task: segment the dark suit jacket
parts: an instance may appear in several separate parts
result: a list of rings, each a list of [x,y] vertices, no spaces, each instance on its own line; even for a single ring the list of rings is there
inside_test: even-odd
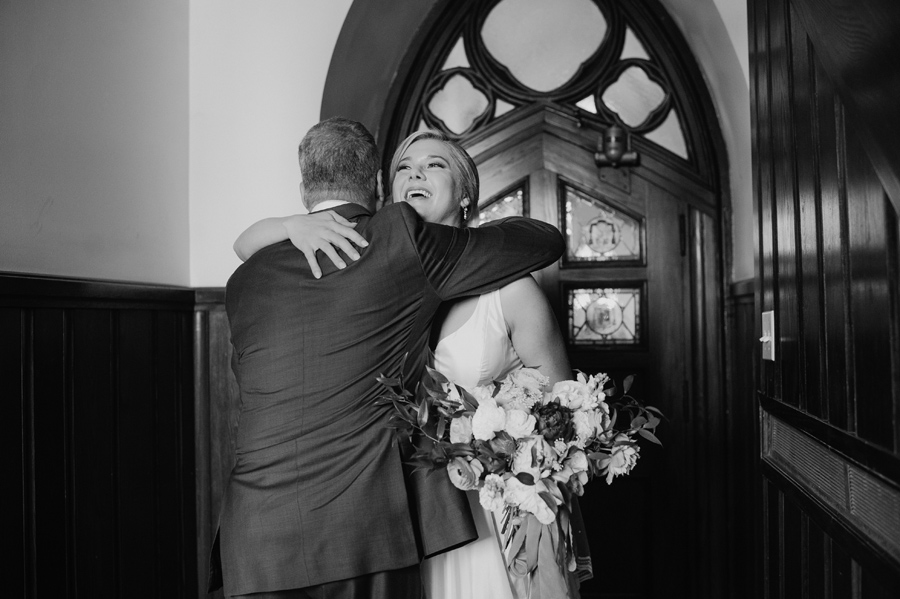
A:
[[[340,271],[324,259],[322,279],[313,278],[303,255],[287,241],[262,249],[234,272],[226,287],[226,305],[234,348],[233,367],[241,391],[241,410],[236,445],[236,462],[225,493],[220,518],[220,549],[226,595],[298,588],[416,564],[423,558],[465,543],[477,536],[465,500],[439,472],[414,483],[405,478],[398,446],[386,424],[391,410],[374,405],[380,391],[376,375],[396,376],[406,353],[406,381],[417,381],[422,374],[431,319],[441,301],[492,290],[559,259],[564,245],[556,228],[530,219],[512,218],[498,225],[469,230],[424,223],[406,203],[388,206],[374,216],[355,204],[343,205],[334,210],[357,224],[356,230],[370,242],[359,260]]]

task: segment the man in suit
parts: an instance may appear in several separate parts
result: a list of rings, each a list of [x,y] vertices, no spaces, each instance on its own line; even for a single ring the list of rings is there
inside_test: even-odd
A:
[[[424,223],[407,203],[398,203],[371,214],[379,182],[377,150],[372,137],[358,122],[332,118],[311,128],[299,148],[304,203],[310,211],[328,207],[352,222],[369,244],[344,270],[324,263],[321,279],[314,275],[304,256],[288,240],[261,249],[235,271],[226,286],[226,307],[232,334],[234,371],[241,391],[241,410],[236,442],[236,461],[223,499],[218,545],[226,595],[274,598],[312,597],[421,598],[420,559],[464,544],[477,536],[465,501],[441,476],[430,476],[424,485],[411,483],[404,475],[400,451],[387,424],[391,409],[374,405],[380,392],[377,375],[401,375],[410,382],[420,379],[431,321],[441,301],[492,290],[557,260],[564,247],[556,228],[527,218],[510,218],[498,225],[469,230]]]

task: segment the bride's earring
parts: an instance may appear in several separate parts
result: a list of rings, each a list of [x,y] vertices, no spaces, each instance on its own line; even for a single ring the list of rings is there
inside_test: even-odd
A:
[[[462,218],[464,222],[467,220],[468,213],[468,209],[467,206],[463,206],[462,209]]]

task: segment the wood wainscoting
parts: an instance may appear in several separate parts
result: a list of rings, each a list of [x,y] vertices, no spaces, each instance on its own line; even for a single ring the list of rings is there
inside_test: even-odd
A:
[[[755,282],[751,279],[732,284],[726,304],[727,357],[726,368],[728,391],[726,402],[725,480],[727,521],[726,542],[729,556],[727,577],[729,597],[736,599],[755,599],[759,597],[761,566],[759,555],[761,539],[758,533],[761,517],[758,480],[759,460],[759,427],[755,387],[757,363],[756,356],[759,336],[755,328]]]
[[[234,442],[239,412],[239,390],[231,366],[232,347],[230,341],[230,331],[224,305],[224,289],[220,288],[197,289],[194,319],[194,341],[195,355],[194,368],[196,425],[197,503],[197,552],[198,578],[205,590],[209,552],[217,527],[219,506],[234,460]],[[222,599],[221,589],[210,595],[210,599]],[[204,592],[199,597],[207,597]]]
[[[0,398],[17,407],[6,428],[13,468],[8,489],[21,499],[21,512],[8,511],[5,520],[13,548],[5,597],[173,598],[197,596],[194,446],[194,408],[191,322],[196,293],[189,289],[0,274]]]

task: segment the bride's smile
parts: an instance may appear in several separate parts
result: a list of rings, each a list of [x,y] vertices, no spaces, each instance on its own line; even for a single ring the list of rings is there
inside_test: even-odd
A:
[[[462,204],[456,199],[455,181],[448,152],[444,143],[433,139],[422,139],[411,144],[399,161],[394,176],[392,187],[392,197],[409,203],[425,221],[455,226],[460,224],[460,209]]]

